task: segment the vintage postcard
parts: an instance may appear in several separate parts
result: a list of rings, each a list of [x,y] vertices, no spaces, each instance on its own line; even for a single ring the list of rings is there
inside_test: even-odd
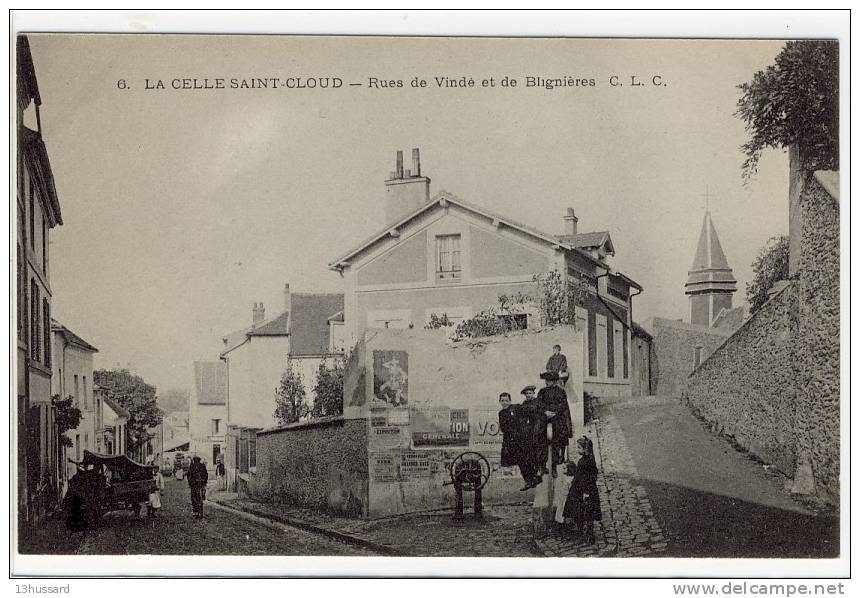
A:
[[[505,575],[530,562],[535,574],[563,576],[709,576],[746,561],[757,575],[835,576],[847,562],[847,428],[841,347],[842,194],[840,58],[847,47],[836,37],[749,39],[48,33],[14,33],[15,310],[14,563],[20,573],[93,574],[116,574],[112,564],[131,558],[145,575],[205,575],[209,569],[135,555],[228,556],[217,575],[393,574],[425,557],[506,557],[511,566],[476,574]],[[274,569],[262,556],[351,557],[304,569],[287,559]]]

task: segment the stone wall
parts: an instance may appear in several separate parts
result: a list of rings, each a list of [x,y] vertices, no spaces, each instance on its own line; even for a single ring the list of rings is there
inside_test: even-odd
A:
[[[685,395],[695,409],[718,429],[734,436],[740,444],[794,478],[794,490],[814,494],[834,504],[839,502],[839,434],[840,418],[839,395],[839,348],[840,322],[838,173],[819,173],[802,179],[792,173],[792,252],[797,264],[792,282],[774,296],[721,347],[690,375]]]
[[[336,417],[289,425],[262,431],[257,434],[257,457],[256,474],[250,477],[249,494],[263,500],[296,504],[331,510],[352,516],[367,515],[368,480],[367,423],[364,419],[352,420]]]
[[[817,491],[835,503],[839,496],[840,358],[839,205],[818,181],[808,181],[802,200],[803,223],[802,228],[802,248],[800,254],[800,302],[798,361],[798,411],[801,416],[800,443],[803,449],[803,460],[811,465]],[[838,172],[835,176],[838,186]]]
[[[729,337],[729,333],[725,331],[663,318],[655,317],[644,321],[643,326],[653,337],[650,345],[651,393],[655,395],[680,397],[686,384],[688,375],[695,369],[696,348],[701,347],[701,358],[702,362]]]
[[[796,383],[793,365],[793,342],[796,326],[797,290],[795,285],[789,285],[771,299],[729,339],[690,375],[685,395],[694,409],[716,429],[734,437],[737,442],[765,461],[774,464],[790,477],[794,473],[795,451],[793,438]]]

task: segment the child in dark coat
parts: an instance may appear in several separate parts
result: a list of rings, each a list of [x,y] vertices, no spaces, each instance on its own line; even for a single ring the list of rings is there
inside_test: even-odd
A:
[[[579,456],[576,463],[568,462],[568,475],[573,476],[573,480],[570,487],[564,509],[564,519],[571,519],[578,537],[583,539],[586,543],[591,544],[595,543],[594,530],[594,522],[602,519],[597,483],[598,471],[594,455],[592,441],[584,436],[577,440],[577,449]]]

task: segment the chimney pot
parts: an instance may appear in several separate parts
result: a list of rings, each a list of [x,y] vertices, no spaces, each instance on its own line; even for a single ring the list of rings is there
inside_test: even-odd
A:
[[[577,235],[577,226],[578,220],[572,207],[568,207],[566,213],[564,217],[565,229],[565,235]]]
[[[284,311],[290,312],[291,308],[291,299],[290,286],[287,282],[284,287]]]
[[[396,179],[403,179],[403,152],[399,150],[396,153]]]
[[[421,172],[420,159],[419,148],[412,148],[412,163],[413,161],[412,173],[417,177],[421,177]]]

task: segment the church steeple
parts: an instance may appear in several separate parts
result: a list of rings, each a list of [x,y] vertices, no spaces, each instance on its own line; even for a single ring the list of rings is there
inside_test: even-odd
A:
[[[685,292],[690,298],[690,323],[710,326],[722,309],[732,309],[732,295],[737,291],[737,283],[728,264],[711,218],[710,212],[706,210],[694,260],[685,285]]]

